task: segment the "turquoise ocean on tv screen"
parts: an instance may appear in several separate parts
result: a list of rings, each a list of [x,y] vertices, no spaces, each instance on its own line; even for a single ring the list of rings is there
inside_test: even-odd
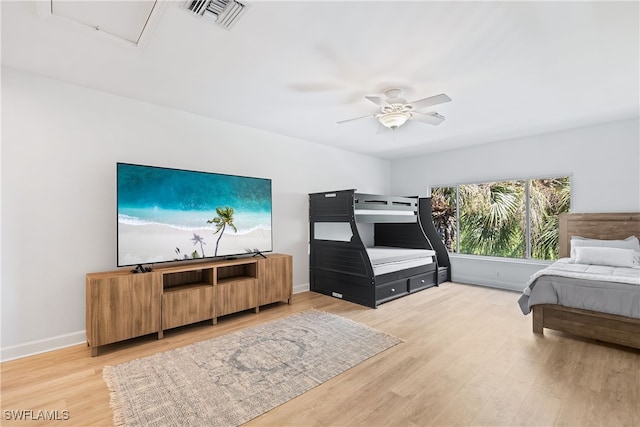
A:
[[[118,222],[130,225],[146,225],[159,224],[182,230],[193,230],[205,228],[215,229],[215,224],[207,224],[207,220],[217,217],[216,208],[232,207],[234,211],[234,223],[238,229],[238,234],[243,234],[258,229],[271,230],[271,181],[266,179],[236,176],[126,164],[120,163],[118,167]]]

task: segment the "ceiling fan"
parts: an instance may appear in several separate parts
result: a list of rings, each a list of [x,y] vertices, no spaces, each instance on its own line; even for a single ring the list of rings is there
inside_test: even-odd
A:
[[[385,98],[377,96],[366,96],[364,97],[381,108],[379,113],[340,121],[337,122],[338,124],[361,119],[375,117],[384,126],[391,129],[395,129],[403,125],[407,120],[411,119],[433,125],[437,125],[444,121],[445,117],[436,112],[421,112],[416,110],[451,101],[451,98],[445,94],[441,94],[410,102],[400,97],[401,93],[401,89],[389,89],[384,92]]]

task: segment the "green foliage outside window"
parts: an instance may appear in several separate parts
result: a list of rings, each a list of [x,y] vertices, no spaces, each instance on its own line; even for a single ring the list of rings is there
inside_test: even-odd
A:
[[[457,233],[456,210],[456,187],[439,187],[432,190],[431,198],[432,202],[432,211],[433,223],[440,235],[442,241],[449,252],[457,252],[457,243],[456,239]]]
[[[432,207],[434,223],[448,251],[466,254],[483,255],[516,258],[529,258],[547,260],[554,260],[558,258],[558,214],[570,211],[570,181],[568,177],[547,179],[516,180],[460,185],[453,187],[440,187],[432,189]]]
[[[479,255],[486,255],[516,258],[525,257],[525,240],[524,233],[526,225],[524,221],[525,203],[525,184],[522,180],[479,184],[471,184],[458,186],[460,197],[460,253]]]

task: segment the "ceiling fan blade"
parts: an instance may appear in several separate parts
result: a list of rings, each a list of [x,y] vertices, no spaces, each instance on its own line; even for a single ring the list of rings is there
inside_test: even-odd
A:
[[[422,99],[408,103],[415,109],[418,109],[443,103],[450,102],[451,98],[445,94],[437,95]]]
[[[416,111],[412,111],[412,119],[433,125],[438,125],[444,121],[445,117],[441,115],[436,112],[426,113],[421,113]]]
[[[338,121],[337,123],[340,124],[348,122],[362,119],[366,118],[370,118],[375,117],[375,114],[371,114],[373,115],[370,115],[354,118]]]
[[[390,105],[382,98],[377,96],[376,96],[365,96],[365,98],[372,102],[380,107],[385,107]]]

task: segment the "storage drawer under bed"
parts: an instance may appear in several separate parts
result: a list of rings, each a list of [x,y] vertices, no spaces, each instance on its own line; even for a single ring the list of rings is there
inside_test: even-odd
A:
[[[376,303],[379,304],[408,294],[407,279],[402,279],[400,280],[377,286],[376,287]]]
[[[413,292],[427,288],[436,285],[436,278],[437,273],[434,271],[409,278],[408,289],[409,292]]]

